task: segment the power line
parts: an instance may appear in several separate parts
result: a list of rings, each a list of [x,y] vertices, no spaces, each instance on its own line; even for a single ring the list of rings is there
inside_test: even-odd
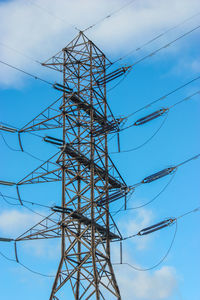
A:
[[[13,197],[9,197],[7,196],[2,194],[0,190],[0,197],[2,197],[5,202],[10,205],[14,205],[18,206],[21,204],[17,203],[12,203],[5,198],[11,198]],[[18,200],[18,199],[17,198],[17,200]]]
[[[1,60],[0,59],[0,63],[20,72],[33,78],[37,80],[39,80],[47,84],[52,86],[54,85],[53,83],[41,78],[26,71],[25,71],[22,69],[18,67],[16,67]]]
[[[166,116],[159,127],[158,128],[151,137],[147,139],[147,140],[138,146],[135,147],[130,149],[124,150],[120,150],[120,153],[119,151],[111,152],[109,153],[111,154],[126,153],[138,150],[140,149],[152,140],[158,133],[164,125],[167,119],[168,115],[166,115]],[[134,126],[132,125],[126,127],[125,128],[120,130],[120,132],[128,129],[129,128]]]
[[[192,161],[193,160],[198,159],[200,156],[200,154],[198,154],[194,156],[178,164],[176,167],[177,168],[186,164]]]
[[[166,189],[172,181],[179,167],[182,166],[187,163],[191,162],[191,161],[200,157],[200,154],[197,155],[192,157],[180,163],[175,166],[168,168],[167,168],[149,176],[145,177],[144,179],[137,183],[131,186],[129,186],[129,189],[133,191],[138,187],[143,184],[150,183],[154,181],[169,175],[173,174],[172,178],[170,180],[164,188],[152,199],[146,203],[140,206],[135,207],[128,209],[123,209],[125,210],[132,210],[141,208],[151,203],[159,197]],[[124,206],[123,204],[116,212],[115,211],[113,216],[114,216],[120,212],[123,208]]]
[[[6,185],[14,185],[18,188],[18,184],[54,181],[60,180],[60,174],[63,173],[62,188],[62,206],[56,206],[60,215],[59,223],[56,220],[56,228],[58,225],[59,233],[55,227],[49,227],[49,223],[44,220],[44,228],[47,234],[40,230],[37,231],[38,226],[34,227],[34,235],[36,239],[46,237],[48,240],[50,232],[54,235],[49,237],[61,237],[61,241],[67,236],[70,244],[71,238],[79,243],[83,243],[81,239],[77,239],[82,231],[91,224],[91,230],[92,234],[88,241],[89,251],[85,261],[91,258],[96,268],[96,240],[96,229],[103,240],[106,234],[107,238],[106,242],[109,247],[110,241],[118,239],[124,240],[129,239],[136,235],[129,236],[121,239],[121,234],[117,235],[109,231],[109,224],[104,221],[109,219],[109,194],[108,187],[114,188],[114,193],[110,195],[111,200],[116,199],[116,194],[121,196],[121,191],[134,191],[135,188],[145,183],[149,183],[173,173],[181,166],[199,157],[199,154],[175,166],[167,168],[145,178],[137,184],[128,187],[115,166],[111,161],[105,165],[103,161],[104,155],[106,160],[109,161],[106,142],[107,135],[103,131],[103,135],[94,139],[94,135],[92,131],[82,136],[82,131],[85,132],[85,127],[80,124],[80,115],[75,113],[80,110],[88,111],[88,106],[84,110],[84,103],[76,107],[74,115],[80,126],[78,134],[76,133],[71,123],[66,117],[66,108],[68,104],[62,105],[63,129],[63,144],[64,146],[56,163],[59,164],[59,169],[55,170],[50,168],[47,160],[47,165],[43,165],[36,169],[19,182],[17,183],[2,181],[0,183]],[[165,256],[156,266],[162,262],[167,256],[173,244],[175,238],[177,227],[177,219],[168,219],[140,231],[137,235],[145,235],[168,226],[175,222],[176,228],[174,238]],[[95,59],[91,54],[92,50],[95,45],[90,41],[88,46],[85,35],[80,50],[75,54],[75,58],[84,55],[90,62],[91,69]],[[94,122],[100,120],[100,125],[102,125],[102,118],[93,117],[93,106],[90,105],[88,127],[93,128]],[[59,270],[70,261],[62,243],[62,255]],[[102,104],[102,112],[105,120],[107,120],[106,103],[102,97],[102,102],[97,101],[99,105],[99,112]],[[90,92],[94,92],[92,86],[96,87],[96,81],[91,79],[92,71],[90,71],[84,81],[88,82],[91,80]],[[78,224],[75,231],[71,234],[67,219],[70,215],[70,222]],[[100,277],[96,282],[95,274],[90,274],[92,278],[89,284],[93,282],[96,290],[98,290],[98,282],[102,282]],[[85,252],[78,251],[76,254],[79,258],[76,263],[80,265],[84,259]],[[66,67],[65,60],[59,62],[63,67],[63,85],[68,80],[65,76]],[[87,202],[86,208],[82,210],[77,204],[77,198],[82,198],[84,203]],[[62,275],[57,274],[54,286],[63,280]],[[65,282],[74,278],[74,274],[66,274]],[[105,79],[105,68],[101,66],[99,73]],[[114,286],[116,280],[112,280],[112,267],[109,271],[111,276],[110,284]],[[98,180],[101,180],[104,189],[95,185]],[[22,239],[28,240],[30,236],[27,230]],[[78,87],[80,88],[82,83],[79,80],[79,76],[75,76],[73,71],[73,75],[78,81]],[[73,147],[73,142],[77,140],[80,147]],[[105,265],[111,264],[109,256],[105,261]],[[81,32],[74,44],[80,42]],[[56,291],[52,288],[52,295],[56,298]],[[106,83],[101,94],[106,96],[105,91]],[[81,148],[81,137],[84,144],[88,145]],[[79,70],[75,64],[70,70],[74,68],[77,72]],[[30,229],[31,235],[31,239],[33,239],[33,229]],[[82,185],[86,186],[87,190],[81,190]],[[106,275],[105,269],[101,269],[101,273]],[[70,131],[68,128],[65,122],[70,123]],[[83,286],[79,279],[76,284]],[[69,249],[69,257],[73,251],[73,249]],[[113,222],[111,228],[117,228]],[[85,53],[82,46],[83,44],[87,52]],[[92,101],[88,91],[88,99]],[[90,214],[90,219],[84,216]],[[69,159],[66,165],[66,156]],[[78,99],[74,104],[80,103]],[[67,173],[69,178],[64,178]],[[77,188],[76,182],[80,183]],[[51,120],[49,114],[47,119]],[[104,224],[106,227],[97,224]],[[97,206],[102,204],[102,208]],[[94,223],[95,219],[99,223]],[[15,260],[18,262],[17,255]],[[83,172],[80,173],[80,167]],[[115,192],[115,198],[112,197]],[[63,90],[64,94],[65,99],[65,90]],[[74,130],[74,134],[70,133]],[[69,165],[69,169],[65,168]],[[19,202],[21,199],[19,194]],[[99,198],[95,197],[99,194]],[[106,210],[104,212],[104,205]],[[71,205],[73,209],[70,209]]]
[[[20,50],[17,49],[6,44],[2,42],[0,42],[0,46],[1,46],[8,49],[13,51],[26,58],[36,63],[39,63],[41,66],[41,62],[30,56]]]
[[[151,267],[147,268],[141,268],[131,265],[133,264],[127,263],[123,263],[122,261],[119,263],[113,263],[113,265],[127,265],[133,269],[137,271],[148,271],[153,269],[159,266],[168,256],[170,252],[175,241],[176,236],[177,232],[177,220],[186,216],[186,215],[200,211],[200,207],[198,207],[194,209],[183,214],[178,217],[172,219],[166,220],[166,222],[170,220],[171,220],[171,225],[170,222],[166,224],[168,224],[169,225],[163,226],[162,225],[165,221],[159,223],[153,226],[148,227],[142,230],[137,234],[132,235],[122,239],[122,241],[125,240],[130,239],[139,235],[141,235],[142,234],[138,234],[142,231],[147,230],[147,234],[148,234],[161,229],[168,226],[176,224],[175,225],[175,229],[173,238],[168,249],[166,253],[160,261]],[[157,229],[152,229],[157,225],[161,226]]]
[[[79,31],[81,30],[77,27],[77,26],[70,23],[65,19],[63,19],[60,17],[59,17],[53,13],[51,12],[47,9],[37,3],[33,2],[34,1],[29,0],[29,4],[30,4],[38,8],[54,18],[61,21],[62,23],[66,25],[66,23],[67,23],[76,30]]]
[[[137,236],[140,236],[147,235],[160,230],[164,228],[168,227],[175,224],[176,223],[178,219],[185,217],[186,215],[200,211],[200,207],[198,207],[185,213],[175,218],[170,218],[160,222],[156,224],[145,228],[141,230],[137,233],[126,237],[122,238],[122,240],[126,240],[131,239]]]
[[[17,262],[17,263],[27,270],[32,273],[43,277],[54,278],[55,278],[55,275],[51,275],[42,273],[34,270],[28,267],[22,263],[21,262]]]
[[[200,207],[198,207],[194,209],[185,213],[174,219],[168,219],[171,220],[171,225],[175,224],[176,225],[175,228],[174,235],[169,247],[166,253],[160,261],[151,267],[147,268],[139,268],[129,263],[122,263],[124,262],[118,263],[113,263],[113,265],[127,265],[133,269],[137,271],[148,271],[153,269],[157,267],[166,259],[170,252],[174,243],[176,237],[177,231],[177,220],[184,217],[189,214],[200,211]],[[16,262],[23,267],[34,274],[46,277],[54,277],[54,275],[50,275],[44,274],[40,272],[35,271],[31,269],[15,259],[11,259],[1,252],[0,251],[0,255],[9,261]],[[130,239],[134,237],[141,234],[135,234],[121,239],[124,240]],[[146,229],[150,230],[149,232],[151,233],[150,229],[155,226],[150,226],[152,227],[146,228]],[[161,225],[157,224],[155,225],[159,225],[161,229],[162,228],[161,226],[163,222],[160,222]],[[168,227],[170,224],[169,222],[169,224]]]
[[[200,94],[200,90],[197,91],[180,100],[172,105],[168,107],[162,108],[156,111],[135,121],[136,122],[132,125],[135,126],[140,126],[145,124],[149,122],[165,115],[165,114],[169,114],[169,111],[176,106],[186,101],[187,101],[197,95]],[[131,124],[130,126],[127,127],[131,127]]]
[[[200,90],[198,90],[198,91],[192,94],[191,94],[188,96],[177,102],[169,107],[168,109],[170,109],[184,102],[185,101],[186,101],[199,94],[200,94]]]
[[[1,132],[0,133],[5,144],[11,151],[21,152],[22,150],[20,149],[16,149],[10,146]],[[45,162],[45,161],[37,157],[31,153],[27,151],[23,150],[23,152],[29,156],[39,161],[44,162]],[[43,139],[44,137],[40,135],[30,132],[27,131],[26,133],[36,136]],[[19,128],[13,126],[9,128],[11,128],[11,129],[13,128],[17,131],[15,132],[19,132]],[[0,122],[0,124],[3,124],[7,126],[9,126],[11,125],[3,122]],[[0,129],[1,131],[1,127]]]
[[[55,275],[50,275],[44,274],[40,272],[35,271],[28,267],[22,263],[16,260],[17,259],[12,259],[7,256],[0,251],[0,255],[7,260],[13,262],[17,263],[30,272],[35,274],[38,275],[45,277],[55,277]]]
[[[38,213],[38,212],[23,204],[23,208],[24,207],[28,210],[37,215],[43,218],[44,218],[48,217],[43,215],[44,214]],[[20,206],[22,205],[20,204],[19,204]]]
[[[169,247],[166,253],[159,262],[152,266],[148,268],[141,268],[131,265],[133,264],[127,263],[113,263],[113,265],[127,265],[133,269],[137,271],[149,271],[156,268],[157,267],[167,258],[172,248],[175,241],[176,236],[177,232],[177,222],[175,222],[175,229],[173,237]]]
[[[29,201],[22,199],[22,202],[25,203],[29,203],[29,204],[38,206],[46,208],[51,209],[51,206],[44,205],[36,202]],[[0,196],[4,198],[7,198],[19,201],[19,199],[15,197],[10,197],[12,196],[5,195],[0,192]],[[9,203],[12,205],[19,205],[17,204]],[[22,205],[20,204],[19,204],[20,206]]]
[[[162,50],[165,49],[181,39],[197,30],[200,28],[200,25],[197,26],[183,34],[178,37],[170,42],[161,47],[147,55],[136,61],[132,64],[129,66],[132,67],[147,59],[148,58],[149,58],[156,54]]]
[[[108,92],[112,91],[114,89],[124,81],[127,76],[128,76],[131,71],[131,68],[129,69],[128,70],[124,75],[119,81],[118,83],[117,83],[108,90]]]
[[[13,128],[17,131],[15,132],[19,132],[21,130],[15,126],[12,125],[12,126],[9,124],[4,122],[0,122],[0,124],[2,124],[6,126],[11,126],[11,128]],[[29,131],[24,132],[38,137],[43,139],[45,137],[43,136]],[[0,129],[1,131],[1,127]]]
[[[185,213],[176,218],[177,220],[186,216],[193,213],[200,211],[200,207],[198,207]]]
[[[123,67],[118,69],[119,70],[121,70],[121,74],[118,77],[123,75],[126,74],[126,71],[129,71],[127,75],[127,77],[129,73],[130,75],[130,71],[134,68],[133,67],[146,59],[151,57],[164,49],[165,49],[170,46],[177,41],[190,34],[196,30],[200,28],[200,25],[198,25],[198,26],[185,33],[168,43],[161,47],[157,49],[145,56],[139,59],[132,64],[127,67]],[[105,76],[109,77],[109,82],[114,79],[116,77],[112,78],[112,73],[116,72],[117,70],[115,71],[110,73]],[[100,83],[101,84],[107,83],[106,82],[106,78]],[[121,79],[120,81],[116,86],[121,82],[123,81]],[[122,71],[123,69],[123,73]],[[113,89],[112,87],[111,89]]]
[[[180,86],[179,86],[176,88],[172,90],[166,94],[158,98],[146,105],[142,107],[130,114],[125,117],[125,118],[129,118],[136,114],[137,113],[147,108],[148,108],[154,104],[160,101],[165,99],[174,93],[180,90],[194,82],[200,79],[200,76],[198,76],[193,79]]]
[[[23,152],[29,156],[41,162],[45,162],[45,160],[41,159],[29,152],[24,150]],[[21,151],[21,150],[20,149],[20,151]]]
[[[141,50],[146,46],[150,44],[158,39],[162,37],[171,31],[179,27],[184,24],[188,21],[200,15],[200,12],[197,12],[199,13],[193,15],[174,26],[168,29],[162,33],[161,33],[157,35],[153,38],[149,40],[140,46],[128,52],[124,55],[113,62],[113,64],[119,61],[121,61],[135,52],[137,52]]]
[[[14,197],[12,197],[5,195],[2,194],[0,190],[0,197],[2,197],[5,202],[10,205],[18,206],[22,206],[21,205],[20,203],[13,203],[7,200],[6,198],[14,199],[19,201],[19,199]],[[45,218],[47,217],[40,213],[39,213],[27,206],[23,203],[23,207],[24,207],[28,210],[37,215],[38,215],[43,218]],[[28,203],[30,204],[39,206],[45,208],[51,209],[51,207],[37,203],[29,201],[22,200],[23,202]]]
[[[167,176],[172,174],[180,167],[192,161],[193,160],[198,159],[200,156],[200,154],[198,154],[194,156],[174,166],[166,168],[160,171],[146,177],[144,179],[137,183],[130,186],[129,187],[130,190],[134,189],[144,184],[152,183],[153,182]]]
[[[22,150],[20,149],[16,149],[10,146],[1,132],[0,133],[0,134],[6,146],[12,151],[18,152],[22,152]],[[23,154],[24,153],[33,158],[39,161],[44,162],[45,162],[45,161],[37,157],[31,153],[25,150],[23,150]],[[33,133],[27,132],[31,134]]]
[[[0,134],[5,144],[11,151],[20,152],[22,151],[20,149],[16,149],[10,146],[7,142],[3,134],[0,132]]]
[[[124,209],[124,205],[122,206],[121,207],[119,210],[115,211],[113,216],[114,216],[121,211],[126,211],[139,209],[144,207],[155,201],[168,187],[172,182],[176,174],[176,170],[177,171],[176,169],[173,175],[170,179],[169,181],[159,193],[154,197],[150,200],[144,204],[133,207],[128,208]],[[127,203],[128,205],[128,200]]]
[[[4,258],[9,261],[16,262],[16,260],[11,258],[10,258],[4,254],[0,251],[0,255]]]
[[[144,146],[154,138],[163,126],[165,122],[167,119],[170,109],[171,109],[180,104],[186,101],[187,101],[197,95],[200,94],[200,90],[198,90],[198,91],[184,98],[177,102],[165,109],[165,112],[166,116],[163,121],[159,127],[152,136],[143,143],[140,145],[136,147],[126,150],[114,151],[116,152],[110,152],[110,154],[114,154],[125,153],[135,151],[143,147]],[[154,119],[158,117],[163,116],[163,114],[157,114],[157,116],[153,118],[148,120],[148,116],[141,118],[143,119],[147,118],[146,122],[144,120],[143,123],[139,124],[140,125],[144,124]],[[135,122],[135,123],[128,126],[119,130],[119,132],[121,132],[133,127],[134,127],[139,120]],[[126,118],[127,117],[123,118],[126,119]],[[154,114],[157,112],[153,113]],[[150,114],[149,116],[151,116]],[[128,120],[128,117],[127,118]]]
[[[112,12],[103,18],[98,21],[92,25],[91,25],[82,31],[84,32],[89,31],[87,30],[91,29],[97,25],[101,23],[107,19],[111,18],[111,17],[119,12],[125,8],[129,6],[134,2],[138,0],[133,0],[131,1],[130,1],[116,10]]]

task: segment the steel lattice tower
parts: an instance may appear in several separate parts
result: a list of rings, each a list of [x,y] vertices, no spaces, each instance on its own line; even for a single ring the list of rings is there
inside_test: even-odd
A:
[[[55,88],[62,92],[62,96],[38,116],[21,129],[20,133],[47,129],[62,128],[63,132],[62,140],[46,137],[53,143],[60,145],[60,152],[51,158],[17,184],[18,192],[21,185],[55,181],[62,181],[62,202],[60,206],[55,206],[52,214],[16,239],[16,242],[25,240],[42,239],[61,237],[61,258],[49,300],[66,299],[121,299],[120,293],[111,262],[110,253],[110,243],[114,240],[120,240],[121,236],[114,221],[109,212],[109,203],[124,196],[128,189],[124,181],[108,155],[108,145],[107,134],[118,129],[118,122],[110,111],[108,116],[108,107],[106,99],[106,70],[112,65],[100,49],[81,32],[78,36],[60,52],[47,61],[43,65],[63,73],[63,85],[56,84]],[[65,286],[71,286],[72,295],[67,294],[62,297]],[[60,217],[57,222],[53,216],[60,213]],[[99,79],[104,84],[97,84]]]

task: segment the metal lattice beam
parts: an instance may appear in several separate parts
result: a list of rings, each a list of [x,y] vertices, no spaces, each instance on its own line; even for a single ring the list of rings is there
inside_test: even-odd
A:
[[[107,295],[113,299],[121,299],[120,292],[111,263],[110,252],[110,244],[112,240],[120,240],[121,236],[109,212],[110,203],[125,196],[128,191],[127,186],[108,154],[108,146],[107,135],[117,130],[119,123],[112,114],[108,119],[107,113],[108,109],[106,97],[106,84],[97,85],[99,80],[104,81],[107,69],[111,64],[100,49],[81,32],[78,36],[60,52],[42,65],[63,73],[63,84],[58,86],[63,95],[34,119],[21,129],[21,132],[59,128],[63,131],[62,140],[58,140],[62,146],[60,152],[43,164],[20,181],[18,185],[57,181],[62,181],[62,202],[53,208],[55,212],[16,239],[18,241],[38,239],[61,238],[61,257],[49,300],[61,300],[64,288],[69,287],[72,295],[66,294],[65,299],[107,299]]]

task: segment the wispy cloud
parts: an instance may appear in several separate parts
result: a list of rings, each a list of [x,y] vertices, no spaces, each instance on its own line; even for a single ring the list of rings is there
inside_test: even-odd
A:
[[[61,248],[60,243],[60,239],[57,239],[53,240],[41,240],[31,241],[27,243],[26,243],[22,246],[24,253],[24,254],[34,256],[40,258],[45,258],[45,260],[55,260],[56,257],[60,257],[61,250],[59,249]]]
[[[126,216],[125,222],[124,220],[119,222],[121,233],[122,231],[123,236],[129,236],[137,233],[142,229],[148,226],[153,223],[153,214],[151,210],[146,210],[148,209],[141,208],[140,210],[136,211],[130,211]],[[147,247],[149,242],[152,240],[151,236],[144,236],[142,239],[140,238],[131,239],[130,241],[136,246],[136,249],[143,250]]]
[[[70,24],[73,24],[82,29],[86,28],[119,7],[124,5],[124,0],[89,0],[83,1],[57,0],[59,1],[47,0],[30,1],[24,0],[14,0],[0,3],[0,13],[1,25],[0,29],[1,39],[1,43],[17,49],[29,56],[42,61],[51,56],[68,43],[77,32]],[[131,48],[139,46],[140,44],[159,33],[178,23],[182,20],[197,12],[199,7],[199,0],[141,0],[134,3],[112,17],[107,19],[88,32],[89,37],[92,39],[110,55],[115,57],[126,52]],[[21,55],[0,45],[0,59],[30,71],[41,73],[46,71]],[[18,86],[21,76],[13,70],[10,70],[6,67],[1,66],[0,71],[0,84],[4,86]],[[191,27],[191,21],[187,24]]]
[[[31,213],[27,213],[26,211],[12,210],[4,210],[0,215],[0,232],[1,236],[11,238],[15,238],[22,234],[43,219],[43,218],[38,215]],[[59,257],[60,253],[60,239],[50,240],[51,241],[43,240],[39,240],[26,242],[21,245],[23,250],[25,254],[34,256],[39,257],[44,257],[47,259],[54,259],[55,257]]]
[[[1,234],[6,235],[6,237],[12,237],[16,238],[17,235],[21,234],[42,219],[43,218],[39,216],[32,213],[28,213],[24,211],[12,210],[6,210],[0,213],[0,230]]]
[[[127,263],[142,270],[144,267],[138,264],[136,259],[134,259],[134,254],[135,250],[141,251],[142,250],[148,250],[150,244],[153,240],[152,234],[148,236],[143,236],[138,238],[132,238],[123,244],[123,262],[124,264],[115,266],[115,272],[122,296],[123,299],[130,300],[151,300],[167,299],[175,293],[178,283],[178,278],[175,267],[163,265],[155,269],[147,271],[137,271],[125,264]],[[126,212],[126,218],[121,218],[119,222],[119,226],[123,236],[128,236],[138,232],[140,230],[154,223],[154,216],[151,210],[143,208],[137,211]],[[119,245],[114,244],[112,247],[112,261],[119,263],[120,259],[120,252]]]
[[[169,299],[168,297],[172,296],[175,292],[178,282],[177,274],[174,268],[169,266],[164,266],[159,269],[154,271],[142,272],[136,272],[128,267],[126,266],[118,266],[116,269],[116,274],[122,294],[122,298],[129,300],[148,300]]]

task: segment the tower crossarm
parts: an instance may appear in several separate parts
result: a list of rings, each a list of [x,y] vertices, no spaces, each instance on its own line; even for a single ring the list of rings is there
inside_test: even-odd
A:
[[[75,93],[74,92],[71,96],[67,97],[67,101],[66,102],[68,102],[68,101],[74,103],[78,108],[82,110],[87,114],[90,116],[91,112],[91,107],[93,111],[93,117],[95,121],[101,125],[103,125],[107,122],[105,116],[98,111],[93,105],[93,107],[79,95],[79,96]],[[65,105],[64,106],[67,104],[65,102]]]
[[[63,148],[63,152],[64,152],[73,158],[78,162],[90,169],[91,165],[90,159],[88,158],[77,150],[71,145],[69,144],[65,144]],[[101,178],[106,179],[104,178],[108,177],[108,181],[112,188],[121,188],[125,186],[125,185],[110,174],[109,174],[101,167],[95,163],[94,164],[94,170],[97,175],[101,176]]]
[[[61,236],[61,230],[59,225],[60,215],[59,218],[55,212],[53,212],[48,216],[43,219],[25,232],[15,239],[15,241],[34,240],[40,239],[44,239],[57,238]]]
[[[41,130],[48,129],[60,128],[63,126],[62,121],[62,114],[60,110],[59,109],[60,104],[61,106],[62,97],[60,97],[49,106],[34,118],[24,126],[20,130],[19,132],[25,132]]]
[[[57,158],[52,158],[23,179],[17,185],[61,180],[62,186],[62,200],[54,210],[60,221],[45,226],[45,221],[32,229],[18,238],[22,239],[52,238],[51,236],[61,237],[61,254],[60,261],[53,285],[49,300],[60,300],[64,297],[68,299],[95,299],[100,300],[109,298],[121,300],[120,292],[111,262],[110,253],[110,242],[122,239],[121,235],[109,212],[109,203],[126,195],[128,188],[108,154],[108,134],[118,131],[121,120],[115,119],[107,103],[106,80],[110,79],[111,73],[106,77],[107,70],[111,63],[104,54],[92,41],[87,38],[83,32],[79,32],[78,36],[59,52],[47,61],[43,65],[61,72],[63,80],[61,84],[55,83],[54,88],[63,94],[60,100],[35,118],[31,123],[26,125],[26,130],[40,129],[57,124],[56,116],[60,117],[58,125],[62,127],[62,136],[56,137],[45,136],[45,141],[60,146],[61,150]],[[64,296],[64,285],[71,287],[68,294]],[[120,75],[115,72],[113,77]]]
[[[17,183],[17,185],[31,184],[38,183],[49,182],[60,181],[62,176],[61,175],[61,167],[58,166],[54,161],[56,156],[58,156],[58,153],[52,156],[52,157],[37,168]]]
[[[117,119],[109,120],[100,111],[90,104],[82,97],[76,93],[71,94],[73,95],[67,95],[66,98],[64,105],[61,106],[60,109],[66,109],[68,103],[72,102],[75,106],[75,110],[76,109],[84,111],[89,117],[91,114],[91,108],[93,112],[93,117],[94,121],[98,124],[94,127],[93,133],[96,137],[97,136],[106,132],[115,132],[119,129],[119,125],[121,121],[121,119]]]
[[[114,232],[109,231],[103,226],[99,224],[96,222],[94,222],[89,218],[78,212],[71,210],[73,209],[58,207],[60,206],[54,206],[53,209],[56,212],[65,213],[75,220],[87,226],[93,224],[98,231],[102,235],[102,239],[106,239],[108,233],[109,240],[110,239],[120,239],[120,236],[113,233]]]

